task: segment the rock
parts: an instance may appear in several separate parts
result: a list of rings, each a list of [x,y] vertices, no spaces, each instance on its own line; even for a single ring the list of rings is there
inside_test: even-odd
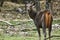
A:
[[[30,34],[27,32],[19,32],[20,37],[21,36],[26,36]]]
[[[53,24],[52,27],[52,29],[60,29],[60,24]]]

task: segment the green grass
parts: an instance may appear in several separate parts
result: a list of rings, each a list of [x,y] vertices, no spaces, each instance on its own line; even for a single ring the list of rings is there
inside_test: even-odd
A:
[[[18,36],[20,35],[15,36],[11,36],[4,34],[0,34],[0,40],[38,40],[38,34],[36,30],[32,30],[30,31],[26,31],[29,32],[30,35],[26,36]],[[11,21],[9,22],[17,26],[19,26],[15,23],[20,23],[20,25],[26,25],[28,28],[28,26],[31,27],[31,25],[34,29],[35,26],[33,22],[31,21],[26,22],[16,21]],[[55,40],[60,40],[60,29],[56,29],[52,31],[52,36],[54,36],[50,39]],[[53,23],[53,24],[60,23],[60,20],[56,20],[58,21],[54,20]],[[44,36],[43,38],[43,33],[41,29],[41,37],[42,35],[41,39],[43,40]],[[0,22],[0,25],[6,24],[4,22]],[[48,39],[48,34],[47,37]]]
[[[55,23],[59,24],[60,22],[60,20],[55,20],[54,19],[53,24],[57,24]]]
[[[11,24],[16,25],[17,25],[17,23],[21,25],[24,24],[26,24],[30,26],[30,25],[34,25],[34,22],[32,21],[25,21],[27,22],[19,21],[10,21]],[[60,20],[55,20],[54,19],[53,24],[57,24],[55,23],[59,24],[60,22]],[[2,22],[0,22],[0,25],[6,25],[8,23]]]
[[[29,31],[31,34],[31,36],[12,36],[4,35],[0,35],[0,40],[38,40],[38,36],[37,31]],[[54,36],[50,39],[55,40],[60,40],[60,29],[57,30],[57,29],[53,31],[52,32],[52,36]],[[42,35],[41,39],[43,40],[43,34],[41,30],[41,37]],[[47,37],[48,39],[48,36]]]

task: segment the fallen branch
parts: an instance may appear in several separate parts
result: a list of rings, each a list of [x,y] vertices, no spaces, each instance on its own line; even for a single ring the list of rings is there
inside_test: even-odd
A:
[[[0,19],[0,22],[4,22],[8,24],[9,25],[14,25],[10,23],[11,22],[5,21]]]

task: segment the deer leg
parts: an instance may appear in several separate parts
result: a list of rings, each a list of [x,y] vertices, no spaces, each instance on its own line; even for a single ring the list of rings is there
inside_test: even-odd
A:
[[[46,28],[43,28],[44,40],[46,40]]]
[[[48,33],[49,37],[49,40],[51,40],[50,36],[51,38],[51,33],[52,27],[51,25],[48,29],[49,31],[49,35]]]
[[[44,40],[46,40],[46,27],[44,23],[42,23],[42,27],[44,36]]]
[[[40,28],[37,28],[38,33],[39,37],[39,40],[41,40]]]
[[[51,36],[52,24],[52,19],[49,23],[48,33],[49,37],[49,40],[51,40]]]
[[[36,26],[39,37],[39,40],[41,40],[41,38],[40,27],[37,23],[36,20],[34,22]]]

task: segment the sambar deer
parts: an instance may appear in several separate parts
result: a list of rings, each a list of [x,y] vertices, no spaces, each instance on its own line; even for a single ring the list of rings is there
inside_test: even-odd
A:
[[[41,37],[40,28],[42,28],[44,36],[44,40],[48,40],[46,38],[46,28],[48,28],[48,30],[49,40],[52,40],[50,38],[51,36],[52,24],[53,19],[52,14],[51,12],[47,10],[41,11],[36,12],[34,9],[34,7],[35,3],[27,3],[26,6],[26,8],[28,11],[30,18],[33,19],[34,22],[36,26],[39,36],[39,40],[41,40]]]

